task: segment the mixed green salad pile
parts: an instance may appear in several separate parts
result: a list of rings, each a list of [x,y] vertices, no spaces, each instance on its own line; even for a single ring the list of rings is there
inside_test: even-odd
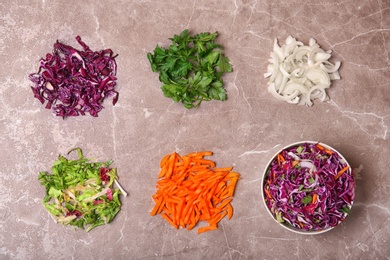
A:
[[[79,159],[71,160],[60,155],[51,168],[52,173],[44,172],[40,172],[38,178],[43,186],[46,188],[46,195],[43,200],[43,204],[47,210],[53,217],[55,221],[67,225],[71,225],[89,231],[98,226],[106,224],[112,221],[121,208],[121,203],[119,197],[120,194],[127,195],[117,180],[117,173],[116,168],[109,168],[113,161],[101,162],[91,162],[90,159],[84,157],[81,148],[75,148],[67,152],[77,151]],[[114,182],[119,188],[113,188]]]

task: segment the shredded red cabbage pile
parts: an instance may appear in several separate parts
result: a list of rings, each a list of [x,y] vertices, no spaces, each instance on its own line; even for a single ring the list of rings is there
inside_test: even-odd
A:
[[[266,173],[266,177],[264,178],[263,191],[266,204],[277,221],[291,227],[303,230],[320,231],[328,228],[337,226],[348,214],[354,199],[354,182],[352,169],[348,165],[344,159],[336,152],[323,147],[319,144],[313,143],[306,143],[302,145],[297,145],[283,150],[277,157],[273,159]]]
[[[111,49],[96,51],[92,51],[77,35],[76,40],[84,49],[81,51],[57,41],[54,45],[54,49],[52,54],[48,53],[45,58],[41,58],[38,72],[30,74],[29,78],[35,85],[32,89],[34,95],[43,105],[47,100],[46,109],[52,109],[55,114],[62,117],[84,115],[88,113],[96,118],[103,107],[102,103],[106,97],[113,96],[113,106],[118,101],[118,93],[114,88],[116,84],[116,75],[117,67],[115,59],[117,55],[114,56]]]

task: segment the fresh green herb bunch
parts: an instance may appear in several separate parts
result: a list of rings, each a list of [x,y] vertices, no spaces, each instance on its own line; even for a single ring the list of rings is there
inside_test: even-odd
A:
[[[188,109],[198,107],[203,100],[208,101],[213,99],[218,100],[226,100],[227,96],[226,91],[223,86],[222,75],[226,72],[231,72],[232,68],[228,58],[222,54],[223,50],[222,46],[214,42],[218,34],[217,32],[213,33],[206,32],[198,34],[194,36],[190,35],[186,28],[180,35],[176,35],[169,39],[173,42],[168,49],[161,48],[157,45],[153,54],[148,52],[147,56],[153,72],[159,72],[159,79],[163,84],[161,88],[165,96],[172,99],[176,102],[181,101],[184,106]]]
[[[112,221],[121,208],[121,203],[119,199],[120,194],[127,195],[117,181],[117,177],[116,168],[109,168],[113,161],[103,162],[91,162],[90,159],[84,158],[81,148],[75,148],[67,152],[69,153],[75,150],[78,152],[78,160],[70,160],[60,155],[51,168],[52,174],[45,172],[40,172],[38,178],[43,186],[46,188],[46,195],[43,200],[43,204],[46,209],[53,217],[55,221],[66,225],[70,225],[85,229],[87,232],[98,226],[106,224]],[[114,182],[120,189],[113,188]]]

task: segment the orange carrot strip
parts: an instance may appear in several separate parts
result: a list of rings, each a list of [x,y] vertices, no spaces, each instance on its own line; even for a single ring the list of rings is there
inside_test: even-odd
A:
[[[188,179],[187,179],[185,183],[182,184],[182,186],[187,187],[185,188],[190,189],[190,186],[191,188],[193,184],[194,186],[194,182],[192,180]]]
[[[212,201],[211,200],[215,193],[215,189],[216,190],[218,186],[216,182],[209,190],[207,196],[206,194],[206,198],[208,201]]]
[[[215,162],[211,160],[203,159],[198,160],[196,161],[198,165],[207,165],[213,167],[215,167]]]
[[[285,158],[282,156],[283,155],[279,153],[277,156],[278,165],[281,165],[284,161],[285,163]]]
[[[226,185],[222,187],[216,194],[216,195],[220,200],[223,193],[224,194],[227,189],[227,186]]]
[[[227,198],[229,199],[226,199],[220,203],[217,207],[219,208],[223,208],[227,205],[232,201],[232,198]]]
[[[325,152],[330,155],[334,154],[333,153],[332,151],[326,148],[325,147]]]
[[[170,156],[170,154],[168,154],[163,157],[163,158],[160,162],[160,168],[161,168],[167,163],[168,159]]]
[[[181,200],[170,197],[166,197],[165,200],[165,201],[171,203],[178,204],[182,201]]]
[[[159,214],[164,210],[165,206],[165,201],[163,200],[160,205],[157,211],[157,214]]]
[[[323,150],[324,151],[328,154],[330,155],[334,153],[330,150],[324,147],[319,144],[316,144],[316,146],[319,150]]]
[[[191,202],[189,203],[187,202],[184,207],[183,211],[182,212],[182,216],[184,223],[187,223],[189,216],[189,212],[191,208],[191,206],[194,204]]]
[[[188,230],[192,230],[196,224],[197,223],[192,223],[188,225],[187,228]]]
[[[231,172],[227,174],[224,178],[224,180],[235,179],[233,178],[238,178],[239,174],[235,172]]]
[[[165,201],[165,209],[164,211],[168,214],[172,214],[172,210],[173,206],[172,203],[169,202],[165,200],[164,203]]]
[[[169,158],[169,166],[166,174],[166,178],[170,178],[170,176],[171,176],[173,172],[173,168],[176,158],[176,152],[173,152]]]
[[[267,188],[265,189],[264,190],[266,194],[269,199],[272,199],[272,197],[269,190]]]
[[[202,199],[203,198],[199,196],[196,200],[193,201],[193,204],[198,204]]]
[[[176,211],[177,208],[176,205],[171,205],[171,217],[173,222],[177,227],[178,223],[178,219],[176,219],[176,214],[177,216]]]
[[[346,166],[338,172],[338,174],[333,178],[336,180],[346,171],[350,168],[349,167],[348,165]]]
[[[201,157],[208,156],[212,155],[214,153],[210,151],[204,151],[202,152],[198,152],[190,153],[186,156],[190,157],[201,156]]]
[[[199,187],[193,192],[198,195],[199,194],[202,192],[202,187]]]
[[[183,163],[183,168],[180,173],[184,174],[185,176],[185,173],[189,166],[190,162],[190,160],[188,156],[183,156],[182,158],[184,165]]]
[[[215,168],[214,171],[217,172],[222,172],[220,171],[225,172],[230,172],[233,168],[233,166],[229,166],[231,167],[219,168]]]
[[[317,199],[317,194],[315,193],[312,198],[312,202],[313,204],[316,203]]]
[[[169,216],[165,213],[161,214],[161,216],[169,223],[174,227],[176,228],[174,229],[178,229],[178,226],[175,224],[173,222]]]
[[[206,221],[210,219],[210,216],[208,216],[204,214],[200,214],[199,217],[198,221]]]
[[[189,170],[192,172],[198,171],[199,173],[199,171],[208,170],[210,167],[207,165],[193,165]]]
[[[209,221],[210,225],[214,225],[213,224],[217,225],[227,214],[226,210],[225,212],[217,214],[216,215],[214,218]]]
[[[189,219],[191,223],[192,224],[196,224],[200,218],[201,214],[199,209],[197,208],[199,207],[194,206],[194,210],[193,213],[195,214],[191,214]]]
[[[156,215],[160,206],[162,202],[162,198],[158,198],[160,199],[157,199],[157,201],[154,207],[150,213],[151,217],[152,216]]]
[[[184,220],[182,217],[180,220],[180,225],[182,228],[186,228],[186,226],[184,222]]]
[[[216,205],[222,201],[220,198],[214,195],[212,199],[213,204]]]
[[[158,178],[163,178],[165,175],[168,169],[168,164],[164,164],[161,168],[160,172],[158,176]]]
[[[204,169],[195,170],[191,176],[191,180],[199,182],[200,181],[204,181],[204,180],[209,178],[209,177],[213,176],[213,172],[209,169],[208,168],[204,168]]]
[[[214,207],[210,209],[210,211],[212,214],[213,217],[215,215],[213,214],[219,213],[225,210],[225,209]]]
[[[236,184],[238,180],[238,177],[237,177],[233,179],[232,179],[230,183],[229,184],[229,188],[228,186],[229,192],[229,196],[233,196],[234,194]]]
[[[216,226],[204,226],[206,227],[202,227],[198,228],[198,234],[199,234],[213,230],[215,230],[219,228]]]
[[[190,191],[187,189],[183,189],[179,191],[178,191],[177,195],[181,197],[185,197],[190,194]]]
[[[233,214],[233,208],[230,203],[228,205],[227,203],[227,208],[228,220],[230,220],[232,218]]]
[[[229,196],[230,188],[229,187],[227,188],[220,194],[219,198],[222,200],[228,198],[226,197],[231,197]]]
[[[197,223],[198,223],[202,215],[200,211],[198,210],[196,214],[195,213],[195,218],[194,222]]]
[[[220,192],[222,188],[226,187],[226,183],[222,181],[219,181],[217,188],[215,191],[215,194],[219,194],[217,193]]]
[[[194,207],[193,205],[195,204],[191,204],[190,206],[189,204],[189,207],[185,215],[184,219],[184,223],[188,223],[188,222],[190,218],[190,217],[194,211]]]
[[[212,173],[212,171],[210,171],[209,177],[205,180],[205,183],[211,183],[216,184],[214,183],[218,184],[224,177],[223,174],[217,173],[219,172],[215,173]]]
[[[172,173],[173,171],[173,175],[179,175],[184,171],[186,170],[184,164],[180,165],[178,165],[179,163],[180,162],[176,163],[175,162],[174,167]]]
[[[292,162],[292,167],[294,167],[298,164],[300,163],[298,162],[300,161],[296,160]],[[268,180],[269,180],[269,179],[268,178]]]
[[[184,199],[182,199],[178,206],[178,208],[176,212],[176,217],[180,223],[181,218],[182,220],[182,215],[184,207],[185,202]]]
[[[209,208],[205,200],[204,199],[200,201],[200,209],[202,210],[202,214],[205,218],[206,219],[210,219],[210,215]]]

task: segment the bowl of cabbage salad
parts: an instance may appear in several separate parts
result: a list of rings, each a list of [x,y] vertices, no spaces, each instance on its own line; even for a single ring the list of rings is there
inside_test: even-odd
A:
[[[296,233],[303,234],[320,234],[331,230],[340,224],[344,220],[351,210],[355,196],[353,171],[350,165],[344,157],[335,149],[323,143],[312,141],[304,141],[291,144],[279,150],[268,163],[264,171],[261,185],[263,201],[269,213],[275,221],[285,228]]]

